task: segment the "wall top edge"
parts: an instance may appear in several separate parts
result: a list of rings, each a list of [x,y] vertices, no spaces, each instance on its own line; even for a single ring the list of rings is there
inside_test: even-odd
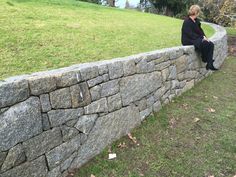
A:
[[[102,65],[106,65],[118,62],[125,62],[133,60],[133,61],[138,62],[148,57],[155,55],[156,58],[159,58],[163,56],[168,53],[179,51],[183,51],[183,53],[186,51],[194,51],[194,47],[192,46],[174,46],[176,47],[167,48],[146,52],[128,56],[110,59],[111,60],[105,60],[86,63],[72,65],[70,66],[57,69],[53,69],[48,71],[43,71],[37,72],[30,74],[19,75],[7,78],[3,80],[0,80],[0,86],[5,84],[6,83],[16,82],[24,80],[27,80],[31,78],[37,77],[41,77],[58,75],[69,72],[78,71],[82,70],[83,69],[102,66]],[[225,36],[226,36],[226,31],[224,27],[215,24],[203,22],[205,24],[209,25],[215,30],[215,34],[211,37],[210,36],[210,40],[214,42],[220,40]]]

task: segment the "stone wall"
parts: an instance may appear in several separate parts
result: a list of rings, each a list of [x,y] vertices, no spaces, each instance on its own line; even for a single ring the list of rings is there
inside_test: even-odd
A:
[[[78,168],[103,150],[108,144],[130,132],[130,130],[137,126],[148,116],[154,111],[159,111],[163,105],[169,103],[170,100],[191,88],[198,82],[212,72],[207,70],[192,45],[185,47],[181,46],[136,55],[132,56],[105,61],[76,65],[69,67],[45,72],[41,72],[7,79],[0,82],[0,177],[57,177],[66,176],[69,169]],[[227,39],[225,30],[217,25],[211,25],[216,29],[216,33],[211,39],[215,44],[215,50],[214,57],[217,68],[222,64],[227,55]]]

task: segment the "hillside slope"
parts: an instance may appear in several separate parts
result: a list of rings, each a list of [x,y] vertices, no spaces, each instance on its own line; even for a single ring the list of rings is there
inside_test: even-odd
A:
[[[118,57],[169,47],[180,45],[180,30],[182,21],[177,19],[129,10],[124,10],[99,6],[74,0],[0,0],[0,13],[1,11],[0,21],[0,78],[4,78],[9,76],[67,66],[77,63],[108,59]],[[213,34],[213,29],[205,26],[208,35]]]

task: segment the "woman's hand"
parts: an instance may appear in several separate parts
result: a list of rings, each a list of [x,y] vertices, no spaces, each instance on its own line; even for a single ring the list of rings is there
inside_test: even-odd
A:
[[[205,36],[204,35],[203,40],[210,42],[209,41],[209,39]]]

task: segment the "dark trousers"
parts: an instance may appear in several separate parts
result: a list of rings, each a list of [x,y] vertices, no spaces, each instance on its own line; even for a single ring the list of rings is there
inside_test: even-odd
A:
[[[202,61],[209,64],[213,64],[213,60],[214,44],[210,41],[211,42],[205,41],[203,41],[200,46],[200,50],[202,58]]]

